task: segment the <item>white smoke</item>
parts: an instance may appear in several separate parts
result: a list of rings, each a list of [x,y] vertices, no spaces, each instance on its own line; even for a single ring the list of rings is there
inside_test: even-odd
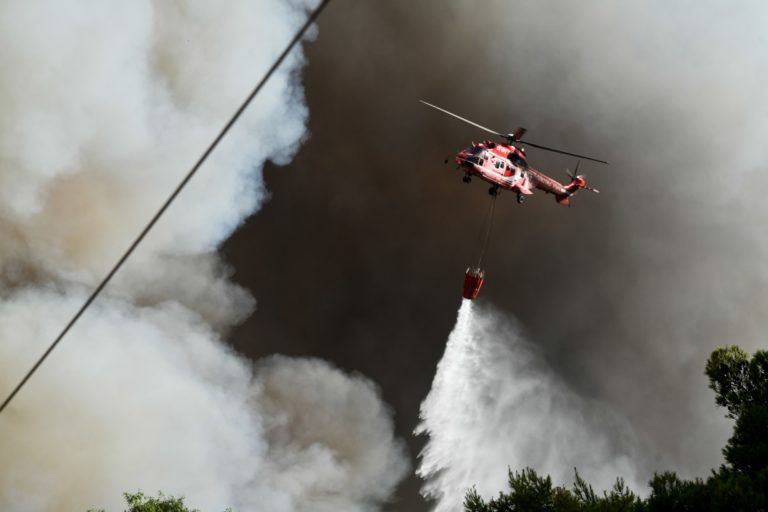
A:
[[[269,449],[265,462],[269,466],[270,483],[274,488],[293,490],[295,504],[289,510],[317,512],[347,510],[376,510],[378,504],[387,499],[409,467],[395,438],[389,412],[370,383],[364,378],[344,375],[318,360],[298,360],[275,356],[259,363],[257,377],[260,407],[263,413]]]
[[[288,162],[304,136],[307,111],[297,73],[304,61],[299,50],[293,53],[117,277],[0,418],[0,509],[9,511],[121,509],[121,492],[139,489],[187,496],[190,504],[204,510],[302,511],[307,510],[377,510],[407,469],[401,443],[393,437],[392,417],[373,385],[363,377],[347,376],[324,362],[273,358],[254,369],[224,345],[220,335],[253,310],[254,299],[227,278],[230,271],[214,251],[266,198],[260,171],[264,161]],[[72,2],[0,0],[0,113],[0,394],[9,392],[141,229],[301,25],[315,0],[241,0],[219,4],[199,1]]]
[[[631,460],[636,448],[629,426],[596,403],[586,401],[568,390],[539,360],[534,347],[521,336],[518,329],[491,310],[482,310],[466,299],[460,308],[456,326],[450,335],[430,392],[421,407],[421,422],[415,433],[428,433],[429,439],[421,455],[421,462],[417,472],[425,480],[421,493],[435,500],[436,512],[456,510],[467,490],[473,486],[486,498],[507,489],[507,469],[519,470],[528,466],[552,477],[555,484],[570,486],[574,479],[573,467],[577,468],[582,476],[598,488],[609,488],[619,475],[635,490],[644,491]],[[619,443],[602,436],[609,431],[611,439],[620,438]]]
[[[0,26],[3,40],[0,56],[5,65],[0,99],[0,150],[3,165],[0,180],[1,232],[0,262],[5,279],[56,279],[92,283],[103,275],[215,135],[296,30],[307,13],[283,2],[241,2],[216,7],[203,3],[131,2],[130,7],[116,2],[76,6],[41,0],[1,3]],[[175,262],[164,255],[196,255],[213,251],[260,203],[265,195],[258,170],[266,158],[288,161],[304,133],[306,110],[294,70],[303,62],[300,52],[294,52],[195,179],[137,254],[138,262],[127,267],[117,286],[131,296],[142,293],[151,278],[154,290]],[[166,278],[165,286],[173,288],[179,280]]]

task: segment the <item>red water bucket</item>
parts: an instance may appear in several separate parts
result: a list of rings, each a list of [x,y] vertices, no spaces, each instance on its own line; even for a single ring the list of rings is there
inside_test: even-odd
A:
[[[472,300],[476,299],[484,280],[484,271],[479,268],[473,268],[471,267],[466,270],[463,289],[463,297],[466,299]]]

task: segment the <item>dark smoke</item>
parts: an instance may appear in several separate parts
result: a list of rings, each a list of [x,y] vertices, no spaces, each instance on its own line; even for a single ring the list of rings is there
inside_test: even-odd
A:
[[[253,356],[276,352],[324,357],[374,378],[396,411],[399,433],[409,435],[455,319],[463,270],[476,256],[480,229],[488,199],[482,184],[463,185],[457,172],[441,163],[445,156],[485,135],[416,103],[421,97],[502,131],[527,126],[530,140],[607,159],[612,166],[581,165],[602,195],[577,195],[570,209],[557,206],[550,196],[537,195],[520,208],[509,194],[500,198],[482,301],[517,319],[527,339],[538,344],[546,362],[573,392],[606,405],[630,423],[644,455],[634,461],[639,475],[670,468],[686,476],[702,475],[718,464],[729,427],[715,407],[702,372],[706,356],[718,343],[738,343],[750,351],[763,342],[766,330],[766,245],[761,236],[768,212],[765,203],[766,43],[762,28],[767,11],[759,2],[745,2],[737,9],[715,2],[646,2],[624,3],[547,1],[543,2],[338,2],[320,23],[324,40],[308,49],[307,93],[312,137],[289,168],[269,168],[265,177],[274,199],[226,247],[238,270],[236,280],[250,285],[259,300],[259,311],[237,334],[239,349]],[[531,163],[559,178],[575,160],[530,150]],[[424,510],[414,479],[401,490],[397,511]],[[623,435],[609,430],[594,433],[619,442]],[[424,441],[411,438],[411,452],[415,457]]]

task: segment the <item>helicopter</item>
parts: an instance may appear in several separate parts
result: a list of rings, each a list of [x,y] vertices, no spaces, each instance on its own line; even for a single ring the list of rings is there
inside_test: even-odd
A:
[[[581,159],[607,164],[607,161],[536,144],[522,139],[527,130],[521,127],[511,133],[505,134],[488,128],[423,100],[418,100],[422,103],[501,138],[505,142],[483,141],[461,150],[454,157],[458,169],[464,173],[463,182],[470,183],[474,175],[491,184],[489,195],[496,196],[501,188],[515,192],[518,203],[523,203],[526,196],[533,194],[535,188],[554,195],[558,204],[570,206],[570,197],[582,189],[598,193],[597,189],[587,186],[585,176],[577,174]],[[565,170],[571,181],[564,184],[529,166],[523,145],[579,158],[574,171]]]

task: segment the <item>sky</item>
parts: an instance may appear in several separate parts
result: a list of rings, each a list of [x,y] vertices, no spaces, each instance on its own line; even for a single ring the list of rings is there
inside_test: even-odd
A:
[[[0,509],[17,510],[119,508],[120,493],[137,489],[186,495],[195,508],[293,512],[325,510],[409,512],[456,507],[464,488],[474,484],[486,495],[501,489],[507,468],[537,467],[564,482],[574,464],[596,483],[622,475],[639,491],[655,470],[675,470],[684,477],[703,476],[723,461],[720,453],[731,427],[707,387],[703,364],[714,346],[734,342],[751,352],[766,345],[766,174],[766,9],[760,2],[624,2],[423,0],[333,0],[302,49],[293,55],[127,266],[0,419]],[[9,390],[94,285],[305,19],[311,0],[168,3],[150,0],[98,5],[0,1],[0,57],[6,65],[0,84],[0,385]],[[609,160],[610,167],[581,163],[589,183],[603,193],[578,195],[568,209],[539,193],[519,206],[510,193],[499,197],[481,297],[470,306],[460,296],[464,270],[477,258],[489,197],[479,180],[467,185],[446,158],[486,134],[420,104],[421,98],[504,133],[524,125],[531,141]],[[574,159],[530,149],[530,164],[563,180]]]

